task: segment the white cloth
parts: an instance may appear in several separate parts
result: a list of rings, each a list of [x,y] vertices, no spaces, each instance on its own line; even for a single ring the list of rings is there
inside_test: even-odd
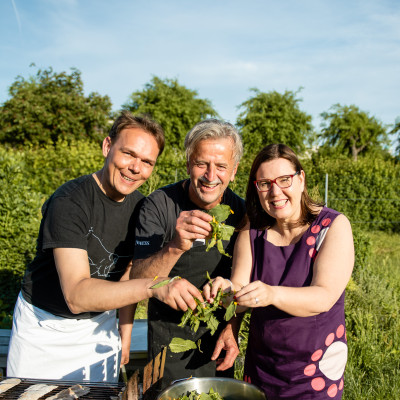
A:
[[[118,382],[121,353],[121,344],[115,310],[102,313],[91,319],[69,319],[56,316],[32,305],[25,301],[21,293],[17,301],[14,312],[7,364],[7,376],[42,379],[52,379],[74,381],[107,382]]]

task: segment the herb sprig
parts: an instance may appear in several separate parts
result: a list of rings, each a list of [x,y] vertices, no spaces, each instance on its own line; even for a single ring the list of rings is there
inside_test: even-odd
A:
[[[207,212],[214,218],[210,223],[213,229],[210,238],[206,239],[206,244],[207,246],[206,251],[208,251],[216,244],[219,252],[224,255],[231,258],[232,256],[225,252],[223,246],[222,240],[229,240],[234,232],[235,228],[233,226],[227,225],[223,222],[233,213],[229,205],[220,204]]]
[[[189,324],[190,328],[196,333],[201,323],[204,323],[209,330],[211,335],[214,335],[220,322],[219,321],[214,314],[216,310],[224,308],[222,304],[233,294],[230,292],[223,292],[220,288],[212,304],[206,303],[201,303],[199,299],[195,298],[197,306],[194,310],[189,308],[183,315],[180,322],[179,327],[183,327]],[[171,340],[169,345],[171,352],[182,352],[193,349],[200,348],[200,343],[196,343],[190,340],[186,340],[176,337]],[[236,315],[237,301],[231,301],[225,311],[224,320],[229,321],[232,317]],[[212,285],[212,281],[207,271],[207,278],[210,285]]]

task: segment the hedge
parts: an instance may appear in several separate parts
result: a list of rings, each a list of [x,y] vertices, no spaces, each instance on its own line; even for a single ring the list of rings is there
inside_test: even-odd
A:
[[[359,159],[357,162],[344,158],[319,158],[306,162],[309,187],[317,188],[321,198],[325,198],[325,177],[328,173],[328,206],[346,214],[353,225],[359,226],[363,229],[377,229],[387,231],[400,232],[400,164],[394,160],[385,160],[381,158],[369,158]]]

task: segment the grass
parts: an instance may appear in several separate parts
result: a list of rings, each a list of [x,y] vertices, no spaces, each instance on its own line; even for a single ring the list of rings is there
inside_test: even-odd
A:
[[[346,293],[346,317],[349,351],[349,358],[345,375],[344,400],[373,399],[395,399],[400,397],[400,333],[400,321],[399,317],[400,295],[400,235],[377,232],[368,233],[371,240],[372,248],[372,254],[364,266],[355,269]]]

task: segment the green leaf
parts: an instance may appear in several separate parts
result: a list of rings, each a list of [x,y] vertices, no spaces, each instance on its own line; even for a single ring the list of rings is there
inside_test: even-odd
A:
[[[193,318],[193,315],[190,321],[190,324],[191,328],[194,332],[198,332],[197,331],[200,325],[200,320],[197,318]]]
[[[223,222],[229,217],[230,213],[233,213],[229,205],[220,204],[207,212],[214,217],[210,224],[212,228],[212,232],[209,239],[206,239],[206,251],[208,251],[217,243],[217,248],[220,253],[226,256],[232,257],[224,251],[223,247],[222,240],[229,240],[234,232],[235,228],[229,225],[225,225]]]
[[[207,253],[216,243],[216,236],[214,236],[210,239],[206,239],[206,245],[207,245],[206,249]]]
[[[224,317],[225,321],[229,321],[233,316],[236,316],[236,312],[237,304],[235,301],[232,301],[227,308]]]
[[[235,229],[234,227],[229,225],[221,224],[220,229],[221,235],[221,239],[224,240],[229,240],[230,238],[233,234]]]
[[[197,346],[195,342],[190,340],[186,340],[181,338],[174,337],[171,341],[169,345],[170,351],[174,353],[178,353],[183,352],[194,349],[197,349]]]
[[[230,258],[232,258],[232,256],[225,252],[223,246],[223,244],[221,240],[218,240],[217,244],[217,248],[220,253]]]
[[[231,213],[231,209],[229,205],[224,204],[220,204],[208,211],[208,214],[215,217],[215,218],[218,222],[222,222],[226,220],[229,216]]]
[[[201,339],[197,339],[199,340],[196,342],[198,349],[200,353],[204,353],[203,352],[200,347],[201,343]]]
[[[206,323],[207,323],[207,328],[210,329],[210,334],[213,335],[214,335],[215,331],[217,330],[219,323],[218,319],[212,314],[211,314],[209,318]]]
[[[179,325],[177,326],[181,327],[184,327],[188,322],[192,316],[193,312],[189,307],[188,309],[183,315],[181,319],[181,321]]]

